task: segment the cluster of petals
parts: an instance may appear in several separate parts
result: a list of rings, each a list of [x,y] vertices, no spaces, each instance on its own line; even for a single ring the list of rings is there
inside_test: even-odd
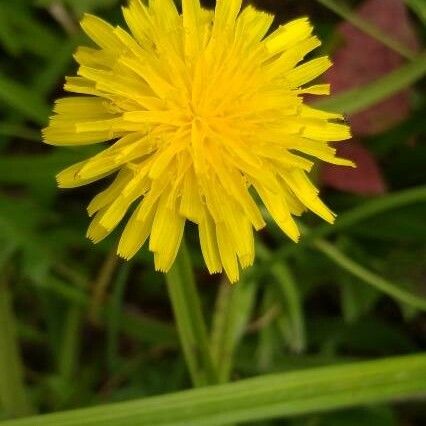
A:
[[[77,75],[66,79],[65,90],[78,95],[57,99],[49,125],[43,132],[45,142],[53,145],[72,146],[105,143],[96,155],[64,170],[57,177],[59,186],[65,188],[77,187],[105,178],[105,189],[94,197],[87,209],[92,219],[87,236],[95,242],[101,241],[121,223],[125,223],[118,246],[118,254],[127,260],[135,255],[148,239],[157,270],[168,271],[178,252],[187,219],[197,225],[203,258],[210,273],[225,271],[231,282],[238,281],[239,271],[254,262],[254,231],[266,226],[261,203],[285,234],[296,242],[300,236],[294,217],[309,209],[330,223],[335,215],[324,205],[308,175],[316,158],[330,163],[351,166],[352,162],[337,157],[330,143],[350,138],[350,132],[341,115],[316,109],[304,104],[304,94],[329,95],[329,84],[309,84],[332,65],[326,56],[302,62],[308,54],[320,45],[308,18],[297,19],[270,32],[273,16],[250,7],[242,8],[242,0],[217,0],[215,10],[202,9],[198,0],[182,0],[182,12],[178,11],[173,0],[150,0],[147,6],[139,0],[131,0],[123,12],[129,31],[113,26],[94,16],[86,15],[81,26],[97,47],[80,47],[74,56],[79,65]]]

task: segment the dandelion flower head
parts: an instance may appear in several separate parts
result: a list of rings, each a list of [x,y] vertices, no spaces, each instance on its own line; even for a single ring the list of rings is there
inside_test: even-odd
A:
[[[78,95],[57,100],[49,125],[43,132],[45,143],[63,146],[87,145],[108,142],[108,146],[92,157],[66,169],[57,176],[59,186],[64,188],[79,187],[109,176],[108,186],[89,203],[88,212],[92,218],[87,237],[97,243],[112,232],[129,212],[118,246],[118,254],[127,260],[135,255],[148,239],[157,270],[168,271],[176,257],[187,220],[197,224],[202,253],[210,273],[225,271],[231,282],[238,281],[239,271],[254,262],[254,231],[266,226],[257,202],[263,204],[282,231],[296,242],[300,234],[293,217],[309,209],[330,223],[335,217],[318,196],[318,191],[307,176],[316,158],[333,164],[352,165],[348,160],[337,158],[330,142],[349,139],[350,132],[341,115],[318,110],[303,103],[305,94],[329,95],[329,84],[308,85],[331,66],[330,60],[324,56],[301,63],[305,56],[320,45],[307,18],[297,19],[270,32],[273,16],[250,7],[242,8],[242,0],[217,0],[214,11],[202,9],[198,0],[182,0],[182,14],[177,10],[173,0],[150,0],[147,6],[139,0],[131,0],[122,11],[130,31],[115,27],[94,16],[86,15],[80,25],[97,46],[79,48],[74,56],[79,65],[78,75],[66,79],[65,90]]]

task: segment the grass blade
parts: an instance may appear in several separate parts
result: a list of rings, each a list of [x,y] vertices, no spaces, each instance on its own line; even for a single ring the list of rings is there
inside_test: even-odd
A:
[[[118,340],[123,319],[122,314],[124,294],[130,270],[130,263],[127,262],[121,265],[117,277],[113,286],[110,304],[109,316],[107,323],[108,326],[107,331],[107,364],[111,373],[115,371],[119,364],[119,340]]]
[[[39,97],[36,93],[31,90],[31,88],[27,88],[12,80],[3,75],[0,75],[0,100],[9,106],[20,112],[25,117],[41,125],[45,125],[50,112],[50,108],[46,104],[43,99]]]
[[[349,90],[342,93],[317,102],[314,106],[327,110],[349,114],[358,112],[366,109],[382,100],[387,98],[405,88],[410,86],[426,74],[426,53],[422,53],[409,63],[373,82],[362,87]]]
[[[419,186],[372,199],[372,200],[364,203],[339,215],[334,225],[324,224],[310,231],[304,238],[313,238],[324,237],[334,233],[339,232],[369,218],[392,209],[397,209],[410,204],[415,204],[422,202],[426,202],[426,186]]]
[[[16,322],[12,310],[11,303],[11,296],[4,278],[0,279],[0,403],[6,414],[11,417],[18,417],[32,414],[32,409],[24,387],[23,371],[16,334]]]
[[[411,293],[401,288],[395,284],[368,270],[352,260],[334,246],[324,240],[318,240],[313,243],[316,248],[334,262],[348,272],[370,285],[399,301],[426,312],[426,300]]]
[[[5,422],[1,426],[66,426],[86,426],[90,425],[117,426],[160,426],[185,426],[227,425],[237,422],[263,420],[337,409],[365,404],[380,403],[418,396],[426,392],[426,354],[420,354],[372,361],[351,363],[338,366],[314,368],[294,372],[266,375],[229,384],[218,385],[200,389],[195,389],[167,395],[79,410]]]
[[[375,25],[364,19],[356,13],[351,11],[344,2],[333,0],[316,0],[321,4],[334,12],[345,20],[351,23],[352,25],[370,36],[407,59],[412,59],[415,57],[415,53],[397,40],[389,36]]]
[[[375,198],[345,212],[337,216],[335,224],[331,225],[326,223],[311,229],[307,229],[300,242],[296,245],[295,244],[287,245],[271,253],[270,257],[263,262],[262,268],[267,272],[273,263],[281,261],[299,250],[301,245],[305,245],[320,237],[325,237],[334,234],[363,221],[387,211],[409,205],[426,201],[426,186],[421,186]]]

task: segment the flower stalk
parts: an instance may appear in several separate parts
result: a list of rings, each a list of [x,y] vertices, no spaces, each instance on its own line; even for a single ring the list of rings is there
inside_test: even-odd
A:
[[[181,344],[187,366],[194,386],[198,387],[216,383],[218,382],[217,372],[212,359],[206,325],[203,317],[201,305],[194,279],[189,254],[186,246],[183,241],[178,254],[173,266],[166,276],[167,287],[175,318]]]

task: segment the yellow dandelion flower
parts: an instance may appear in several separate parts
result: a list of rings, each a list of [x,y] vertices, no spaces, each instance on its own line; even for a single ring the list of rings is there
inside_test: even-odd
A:
[[[225,270],[231,282],[238,281],[239,269],[252,265],[254,258],[253,229],[258,230],[266,225],[255,200],[259,198],[282,230],[295,242],[299,239],[299,231],[293,217],[308,209],[331,223],[335,217],[318,197],[318,191],[307,177],[315,158],[339,165],[353,165],[350,161],[335,157],[335,150],[328,143],[350,138],[350,132],[341,115],[315,109],[304,104],[304,94],[329,95],[329,84],[305,85],[331,67],[330,60],[324,56],[300,64],[306,55],[321,44],[307,18],[296,19],[267,35],[274,17],[249,6],[242,10],[242,0],[218,0],[214,11],[202,9],[198,0],[182,0],[182,15],[178,12],[172,0],[150,0],[148,7],[139,0],[132,0],[122,11],[130,31],[115,27],[94,16],[86,15],[80,25],[98,47],[80,47],[74,56],[80,66],[76,77],[67,77],[65,89],[80,95],[57,100],[49,126],[43,131],[45,143],[63,146],[84,145],[110,141],[110,145],[95,156],[70,167],[56,177],[61,188],[78,187],[114,174],[114,180],[87,206],[92,219],[87,236],[95,242],[102,240],[120,223],[130,208],[135,207],[123,231],[118,247],[118,254],[127,260],[135,255],[149,237],[149,249],[154,253],[156,270],[169,271],[180,246],[186,219],[198,225],[200,244],[207,268],[212,274]]]

